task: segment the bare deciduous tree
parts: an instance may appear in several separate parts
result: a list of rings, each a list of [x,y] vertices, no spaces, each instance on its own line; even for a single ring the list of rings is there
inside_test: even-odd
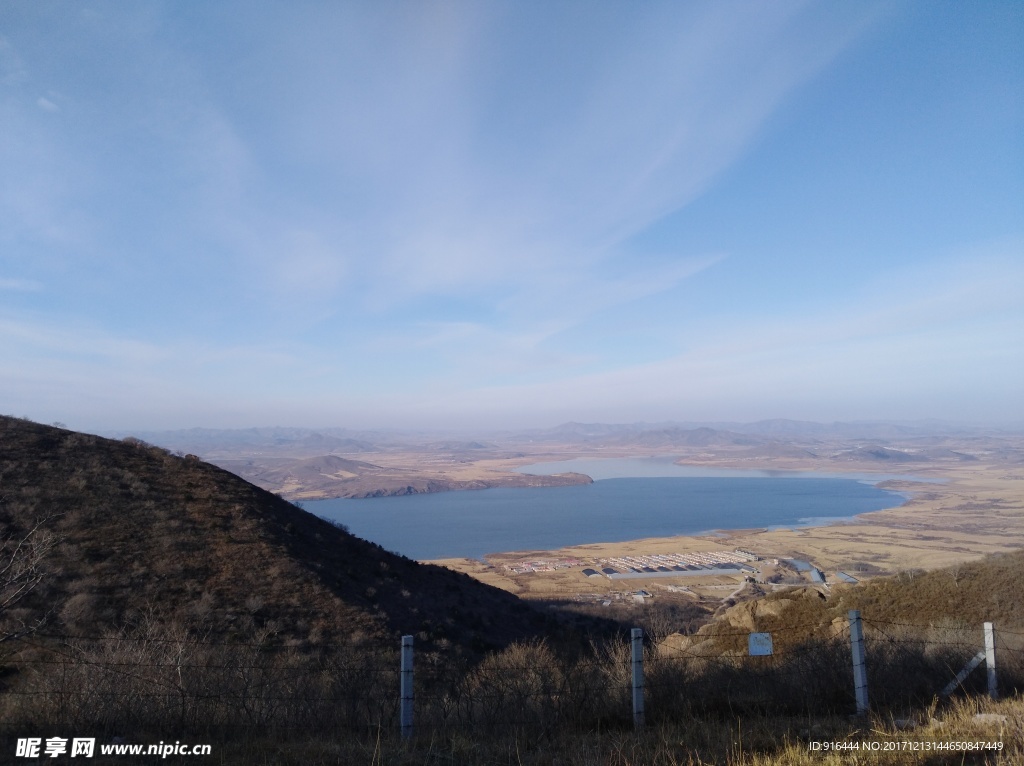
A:
[[[14,608],[34,590],[47,574],[43,566],[45,558],[56,542],[56,538],[47,528],[55,516],[47,516],[38,520],[26,531],[18,533],[4,533],[0,538],[0,643],[19,638],[39,629],[49,614],[37,615],[27,620],[10,616]]]

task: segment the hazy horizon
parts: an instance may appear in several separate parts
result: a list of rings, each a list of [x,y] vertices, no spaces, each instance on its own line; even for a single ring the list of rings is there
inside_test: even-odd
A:
[[[1024,7],[1014,2],[714,3],[265,3],[63,2],[11,0],[0,12],[0,411],[87,430],[251,427],[261,422],[297,427],[503,429],[582,422],[807,420],[819,422],[940,420],[989,425],[1024,423]]]
[[[669,420],[621,422],[586,422],[570,421],[502,428],[462,427],[367,426],[363,427],[326,423],[307,425],[280,423],[266,423],[224,428],[216,428],[199,425],[162,429],[100,429],[98,433],[116,438],[135,435],[186,434],[190,432],[239,433],[254,431],[293,431],[353,436],[378,434],[382,435],[435,437],[440,438],[484,438],[549,432],[571,426],[608,428],[639,431],[678,428],[683,430],[705,428],[756,432],[755,426],[765,426],[782,422],[795,427],[794,438],[807,437],[814,426],[855,431],[859,427],[863,427],[862,438],[878,427],[893,426],[918,431],[920,435],[939,435],[947,431],[986,432],[1001,432],[1011,435],[1024,434],[1024,422],[1002,422],[994,423],[931,419],[913,420],[872,420],[819,422],[775,418],[752,421],[681,421]],[[774,438],[785,439],[785,434],[777,434]]]

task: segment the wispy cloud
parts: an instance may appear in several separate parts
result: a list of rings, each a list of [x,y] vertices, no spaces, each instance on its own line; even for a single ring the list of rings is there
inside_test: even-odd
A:
[[[960,171],[933,178],[961,155],[981,180],[980,152],[1017,156],[975,124],[901,115],[902,101],[884,92],[894,81],[919,95],[944,79],[923,77],[942,45],[881,3],[842,5],[785,0],[774,3],[544,5],[522,3],[258,6],[196,4],[172,13],[159,3],[124,7],[101,1],[55,25],[49,8],[25,14],[0,39],[0,229],[1,353],[18,371],[0,374],[28,411],[33,391],[63,390],[113,414],[122,400],[143,413],[148,392],[208,415],[229,399],[235,411],[409,417],[535,411],[622,414],[773,402],[884,402],[869,393],[890,369],[890,387],[951,396],[963,382],[988,371],[990,388],[1017,364],[1020,241],[940,257],[931,250],[1021,231],[1006,202],[1020,186],[982,184],[963,191]],[[907,185],[908,217],[899,198],[871,238],[820,223],[872,208],[895,179]],[[890,170],[879,157],[900,129],[918,145],[949,122],[917,164]],[[942,225],[935,188],[970,205],[962,223],[914,244],[914,232]],[[829,195],[831,175],[851,136],[862,160]],[[900,48],[901,80],[874,58],[909,23]],[[1017,117],[973,105],[963,111],[1005,128]],[[989,97],[967,87],[927,97],[947,111],[968,93]],[[987,82],[982,50],[962,76]],[[928,367],[953,370],[930,379]]]
[[[1020,262],[1006,257],[1003,245],[987,256],[947,259],[930,268],[909,272],[894,268],[886,276],[886,293],[852,292],[832,308],[786,318],[756,316],[709,335],[704,342],[668,359],[596,372],[576,371],[564,366],[559,376],[513,385],[487,385],[449,395],[440,386],[428,397],[412,400],[408,409],[449,414],[502,411],[511,418],[534,418],[541,423],[550,411],[585,419],[665,419],[722,419],[763,416],[763,401],[772,401],[779,415],[802,413],[812,417],[925,417],[937,407],[957,407],[959,417],[985,419],[1022,416],[1018,382],[1024,375],[1024,310],[1019,301],[1024,279]],[[1004,409],[1013,400],[1017,411]]]
[[[302,99],[297,110],[270,117],[269,129],[280,131],[280,145],[335,172],[356,194],[333,210],[337,220],[359,221],[338,247],[359,263],[357,270],[377,305],[407,301],[411,296],[514,285],[524,292],[548,280],[559,281],[606,260],[614,247],[658,217],[692,200],[740,156],[781,102],[851,42],[850,27],[818,28],[819,37],[802,35],[799,3],[763,6],[737,23],[734,7],[713,6],[700,10],[661,5],[648,7],[617,19],[605,10],[586,43],[603,54],[592,69],[575,67],[571,58],[593,54],[570,43],[564,54],[542,50],[553,70],[542,75],[520,61],[502,61],[500,51],[521,41],[501,25],[502,13],[450,13],[448,6],[426,6],[413,13],[417,23],[397,23],[386,45],[374,38],[354,39],[341,48],[299,15],[291,32],[302,29],[309,42],[298,57],[275,60],[276,66],[312,74],[305,87],[337,97]],[[423,25],[444,29],[444,46],[422,35]],[[335,72],[364,71],[366,79],[346,80]],[[489,95],[499,82],[515,95]],[[331,136],[309,133],[314,126],[334,128]],[[538,100],[550,108],[542,114],[530,109]],[[308,210],[332,202],[307,199]]]
[[[437,4],[371,13],[351,5],[324,13],[256,14],[254,25],[273,25],[279,42],[275,55],[251,60],[250,80],[240,81],[152,36],[159,25],[151,12],[140,12],[107,29],[102,43],[137,65],[103,73],[112,88],[131,93],[131,100],[107,103],[112,119],[139,127],[121,147],[101,138],[95,148],[112,157],[142,151],[154,178],[141,177],[143,194],[115,221],[98,206],[121,176],[117,164],[96,165],[100,155],[60,182],[75,195],[98,191],[87,211],[131,236],[142,253],[147,232],[175,248],[177,258],[211,260],[247,288],[292,299],[309,287],[305,302],[356,301],[393,311],[412,299],[475,290],[518,293],[524,303],[538,286],[565,282],[615,256],[614,247],[658,217],[692,200],[739,157],[780,103],[849,43],[852,29],[845,18],[807,32],[801,3],[781,3],[737,15],[734,7],[606,9],[585,24],[587,40],[550,39],[537,52],[552,69],[543,74],[518,57],[517,47],[530,44],[547,12],[527,8],[509,36],[509,8]],[[21,218],[54,232],[68,231],[69,201],[53,175],[25,165],[17,177],[40,189],[35,203],[21,202]],[[67,153],[67,139],[34,137],[36,126],[25,125],[17,143],[53,158]],[[40,111],[59,108],[51,98],[38,97]],[[92,54],[88,65],[110,68],[107,60]],[[51,192],[38,185],[51,176]]]
[[[756,316],[715,333],[684,352],[649,362],[594,369],[588,356],[550,342],[550,335],[515,325],[504,331],[479,322],[424,324],[416,338],[382,343],[379,333],[341,356],[328,348],[294,343],[242,345],[203,341],[156,343],[77,324],[54,324],[13,317],[0,321],[0,353],[10,365],[0,384],[0,396],[18,411],[32,404],[67,420],[60,400],[73,385],[76,401],[87,402],[95,420],[130,424],[131,416],[166,425],[183,422],[160,415],[158,401],[174,401],[178,416],[224,425],[252,424],[253,413],[288,413],[289,422],[428,425],[443,422],[467,424],[480,417],[501,425],[542,424],[555,417],[615,420],[762,417],[764,400],[773,401],[776,414],[821,417],[925,417],[937,403],[958,406],[959,416],[989,419],[1011,399],[1024,371],[1024,314],[1015,298],[1024,286],[1024,270],[997,245],[988,254],[946,259],[925,270],[892,270],[881,280],[889,284],[887,295],[853,290],[832,308],[786,318]],[[416,382],[410,386],[401,371],[413,368]],[[920,396],[926,379],[928,396]]]
[[[0,85],[7,86],[13,86],[25,82],[28,78],[28,72],[23,59],[18,54],[11,42],[7,37],[0,35]]]
[[[15,278],[6,278],[0,277],[0,290],[7,290],[21,292],[35,292],[43,289],[43,284],[35,280]]]

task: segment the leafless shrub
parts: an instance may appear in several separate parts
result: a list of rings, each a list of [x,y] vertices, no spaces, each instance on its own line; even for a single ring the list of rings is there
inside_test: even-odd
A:
[[[19,655],[10,663],[18,672],[0,691],[0,719],[23,726],[71,726],[109,736],[177,735],[270,736],[285,738],[316,730],[343,731],[359,737],[398,730],[399,665],[396,651],[378,651],[375,642],[317,647],[277,642],[274,626],[243,629],[248,639],[233,644],[203,631],[200,624],[161,624],[151,613],[142,612],[131,628],[105,637],[18,641]],[[448,737],[528,737],[533,741],[563,738],[567,732],[631,729],[631,662],[629,641],[617,640],[594,644],[582,654],[565,656],[544,641],[516,644],[473,663],[425,650],[416,655],[416,719],[418,727]],[[644,658],[647,722],[657,726],[688,717],[753,719],[770,715],[847,714],[853,707],[849,641],[841,635],[788,646],[770,658],[715,652],[712,641],[689,645],[691,649],[669,652],[648,645]],[[873,710],[900,710],[927,704],[980,643],[979,630],[952,625],[868,635],[869,685]],[[1001,684],[1007,694],[1024,683],[1021,639],[1009,633],[999,639]]]
[[[42,582],[47,575],[44,560],[59,540],[48,530],[56,516],[51,515],[40,519],[26,530],[18,532],[6,531],[0,539],[0,644],[29,634],[45,623],[48,615],[36,615],[28,621],[15,617],[14,608],[22,601]]]

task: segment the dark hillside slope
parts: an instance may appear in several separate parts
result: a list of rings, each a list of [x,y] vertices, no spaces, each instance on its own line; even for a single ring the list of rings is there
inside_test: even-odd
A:
[[[15,540],[43,518],[42,530],[58,540],[43,562],[46,575],[29,597],[0,615],[9,626],[48,614],[47,631],[99,635],[144,621],[184,625],[243,638],[268,629],[283,639],[303,646],[414,633],[421,640],[448,640],[481,648],[524,638],[547,626],[545,618],[511,595],[444,568],[419,564],[358,538],[221,469],[192,457],[180,457],[132,439],[117,441],[0,416],[0,539]]]

